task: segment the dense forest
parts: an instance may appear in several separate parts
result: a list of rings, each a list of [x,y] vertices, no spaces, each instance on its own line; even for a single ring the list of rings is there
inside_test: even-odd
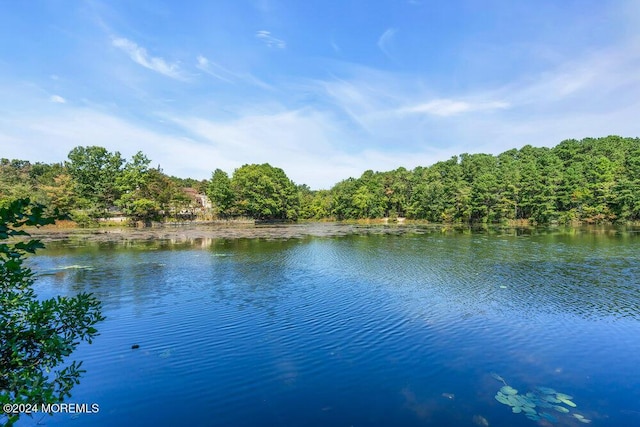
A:
[[[334,185],[331,189],[314,191],[307,186],[294,184],[282,169],[266,164],[249,164],[236,169],[231,177],[224,171],[216,169],[209,180],[182,179],[164,174],[160,167],[150,167],[151,162],[141,151],[128,160],[99,146],[75,147],[63,163],[46,164],[4,159],[0,160],[0,207],[19,197],[28,197],[53,209],[68,213],[79,225],[88,225],[113,216],[125,217],[132,222],[169,221],[173,220],[250,218],[271,220],[326,219],[342,220],[388,218],[405,218],[433,222],[488,223],[528,222],[534,224],[585,222],[627,222],[640,220],[640,138],[605,137],[564,141],[552,148],[537,148],[529,145],[496,155],[482,154],[462,154],[429,166],[383,172],[366,171],[358,178],[348,178]]]

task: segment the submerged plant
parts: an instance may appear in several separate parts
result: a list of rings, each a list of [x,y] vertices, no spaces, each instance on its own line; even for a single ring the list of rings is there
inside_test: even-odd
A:
[[[567,394],[558,392],[552,388],[546,387],[535,387],[534,390],[521,394],[514,388],[508,385],[502,377],[492,372],[491,376],[504,384],[495,395],[495,399],[499,402],[503,404],[511,407],[513,413],[521,413],[533,421],[545,420],[553,423],[558,422],[558,418],[551,413],[554,411],[561,414],[570,414],[571,410],[578,406],[572,401],[573,397]],[[573,418],[585,424],[592,422],[582,415],[577,413],[572,413]]]

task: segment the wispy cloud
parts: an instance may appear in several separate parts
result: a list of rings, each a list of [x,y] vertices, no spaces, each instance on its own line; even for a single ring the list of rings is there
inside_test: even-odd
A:
[[[446,117],[460,114],[470,112],[487,111],[501,109],[505,109],[509,107],[509,103],[502,101],[479,102],[473,103],[474,102],[459,101],[451,99],[437,99],[428,102],[401,108],[397,111],[402,114],[427,114]]]
[[[196,67],[202,71],[220,80],[224,81],[228,83],[232,83],[232,80],[228,76],[234,74],[224,68],[213,62],[212,62],[202,55],[200,55],[196,58],[197,62]]]
[[[66,103],[66,99],[61,96],[57,95],[53,95],[48,99],[53,103],[57,103],[62,104]]]
[[[476,86],[464,91],[441,91],[416,75],[377,71],[369,68],[352,66],[343,71],[344,77],[316,82],[318,95],[354,127],[364,131],[368,144],[388,147],[401,141],[403,149],[418,150],[422,147],[452,147],[453,153],[474,150],[498,153],[507,149],[528,144],[549,146],[567,138],[578,138],[611,134],[634,135],[640,133],[640,122],[632,118],[640,109],[640,74],[634,71],[640,67],[640,40],[613,48],[594,50],[583,56],[576,56],[536,74],[523,75],[504,86]]]
[[[377,44],[379,48],[386,56],[391,57],[390,50],[394,37],[397,32],[397,30],[393,28],[388,28],[379,38]]]
[[[398,150],[391,152],[360,144],[347,148],[344,142],[360,138],[331,113],[309,108],[297,110],[288,110],[281,107],[279,111],[269,113],[241,112],[236,120],[220,121],[195,117],[174,117],[174,121],[191,133],[193,139],[210,149],[219,163],[229,170],[246,163],[269,163],[283,168],[295,182],[308,184],[313,188],[328,188],[339,181],[350,176],[359,176],[365,169],[388,170],[402,165],[412,167],[448,158],[453,154],[449,151],[443,156],[439,151],[424,147],[420,152]],[[270,109],[279,109],[276,105]]]
[[[330,42],[330,44],[333,50],[337,53],[341,53],[341,49],[333,39]]]
[[[286,43],[284,40],[277,38],[272,35],[270,31],[261,30],[256,32],[256,37],[264,42],[268,47],[282,49],[286,48]]]
[[[629,100],[636,100],[640,83],[640,74],[636,73],[640,65],[640,40],[621,46],[617,48],[590,52],[587,56],[568,60],[561,64],[555,69],[546,71],[527,81],[518,81],[508,85],[503,89],[503,93],[513,99],[513,104],[528,105],[543,105],[548,107],[566,102],[571,102],[571,108],[601,108],[605,105],[611,104],[617,106]]]
[[[156,57],[149,55],[146,49],[125,38],[114,38],[112,41],[112,45],[122,50],[135,62],[144,67],[159,73],[168,77],[180,80],[185,80],[186,78],[180,68],[179,63],[170,63],[160,57]]]
[[[259,79],[250,73],[242,73],[233,71],[214,62],[202,55],[198,55],[196,59],[196,68],[215,78],[228,83],[236,83],[240,82],[261,88],[267,90],[274,90],[273,86]]]

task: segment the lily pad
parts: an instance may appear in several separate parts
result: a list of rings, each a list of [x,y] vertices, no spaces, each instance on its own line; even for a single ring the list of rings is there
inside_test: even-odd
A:
[[[517,395],[508,395],[507,398],[509,401],[511,406],[524,406],[523,400]]]
[[[543,401],[537,401],[536,403],[538,407],[543,408],[550,408],[554,406],[550,403],[546,401],[542,400]]]
[[[548,402],[551,403],[561,403],[561,401],[553,396],[551,395],[545,395],[547,396],[543,396],[543,399]]]
[[[563,393],[556,393],[556,398],[560,400],[569,400],[573,399],[573,396],[568,395]]]
[[[535,401],[529,398],[523,398],[522,400],[523,406],[533,408],[537,406]]]
[[[508,395],[515,395],[519,392],[517,390],[509,386],[503,386],[500,390],[503,394]]]
[[[577,405],[575,403],[568,399],[559,399],[561,402],[571,407],[575,408]]]
[[[499,392],[500,393],[496,394],[495,399],[501,403],[506,405],[510,405],[510,403],[508,399],[507,399],[505,395]]]
[[[574,413],[573,416],[579,421],[586,424],[587,423],[591,423],[591,420],[590,420],[586,418],[580,414]]]

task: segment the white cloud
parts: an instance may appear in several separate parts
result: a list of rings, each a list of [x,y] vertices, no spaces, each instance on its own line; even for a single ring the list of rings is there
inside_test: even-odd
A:
[[[180,80],[185,80],[185,77],[177,63],[169,63],[161,57],[155,57],[151,56],[147,53],[146,49],[125,38],[114,38],[112,41],[112,45],[127,53],[132,60],[142,66],[166,76],[169,77]]]
[[[272,35],[270,31],[261,30],[256,32],[256,37],[264,42],[268,47],[282,49],[286,48],[286,43],[284,40],[277,38]]]
[[[205,57],[201,55],[200,54],[197,58],[198,66],[200,68],[207,69],[209,65],[209,60]]]
[[[435,100],[399,109],[400,114],[427,114],[446,117],[469,112],[486,111],[509,108],[509,104],[502,101],[481,102],[475,103],[462,101],[458,101],[450,99],[437,99]]]
[[[205,57],[200,54],[197,58],[197,63],[196,67],[202,71],[218,79],[228,83],[232,83],[231,77],[232,73],[217,64],[210,61]]]
[[[55,162],[63,161],[71,149],[80,145],[99,145],[128,157],[141,150],[151,159],[153,167],[160,163],[165,173],[184,177],[209,178],[213,169],[220,168],[231,174],[236,168],[248,163],[267,163],[282,168],[294,182],[309,184],[313,189],[329,188],[340,180],[353,176],[360,176],[366,169],[389,170],[402,165],[410,167],[426,164],[449,157],[449,151],[444,155],[430,149],[390,153],[361,144],[351,150],[344,148],[356,137],[332,114],[311,109],[295,110],[280,109],[274,113],[244,112],[231,121],[218,121],[187,115],[162,116],[166,124],[138,123],[92,109],[72,108],[38,114],[37,118],[24,115],[0,118],[0,144],[5,157],[28,159],[32,161]],[[47,141],[47,150],[38,147],[33,141]]]
[[[379,38],[377,44],[379,48],[386,56],[391,57],[390,50],[394,37],[397,32],[397,30],[393,28],[388,28]]]
[[[196,67],[207,74],[220,80],[229,83],[234,83],[241,82],[267,90],[274,90],[273,86],[257,78],[250,73],[241,73],[232,71],[210,60],[203,55],[199,55],[196,59],[197,62]]]
[[[584,57],[570,59],[561,64],[555,69],[547,71],[527,80],[517,82],[507,85],[500,92],[511,99],[513,104],[537,106],[548,108],[566,102],[571,102],[571,108],[588,108],[601,109],[606,106],[617,107],[619,103],[629,99],[634,100],[640,93],[640,75],[637,71],[640,67],[640,39],[614,49],[595,51]]]
[[[57,95],[53,95],[49,98],[50,102],[62,104],[66,103],[66,100],[61,96]]]

